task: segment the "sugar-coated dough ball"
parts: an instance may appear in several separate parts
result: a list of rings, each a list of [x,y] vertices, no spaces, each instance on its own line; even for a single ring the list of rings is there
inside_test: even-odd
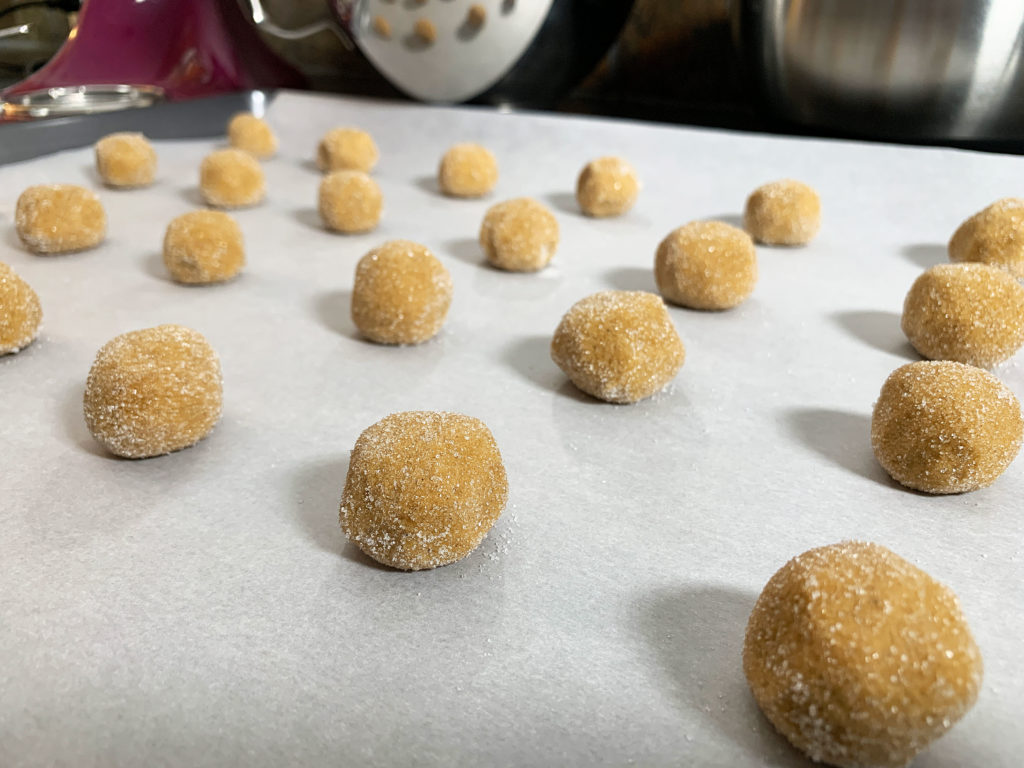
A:
[[[684,347],[661,298],[655,294],[639,291],[604,291],[589,296],[575,303],[563,317],[554,334],[551,346],[551,357],[579,389],[599,399],[616,403],[631,403],[649,397],[664,388],[674,377],[683,364],[685,353]]]
[[[29,344],[36,338],[42,317],[42,311],[39,299],[34,290],[7,264],[0,262],[0,355],[15,353]]]
[[[981,262],[1004,268],[1019,279],[1024,279],[1024,198],[1004,198],[992,204],[964,221],[953,235],[948,245],[949,259],[954,262]]]
[[[804,183],[788,179],[768,183],[756,189],[747,200],[744,218],[744,226],[756,242],[771,245],[802,245],[808,243],[819,232],[821,213],[820,199],[815,189]]]
[[[157,167],[157,153],[142,133],[121,132],[108,135],[98,141],[95,145],[95,153],[97,170],[105,184],[114,187],[123,187],[127,188],[147,186],[154,181]]]
[[[264,159],[270,158],[276,153],[278,146],[278,140],[272,129],[266,121],[250,113],[244,112],[233,116],[229,122],[227,128],[228,140],[232,147],[248,152],[257,158]]]
[[[955,594],[923,571],[879,544],[850,541],[810,550],[789,561],[767,582],[749,618],[743,650],[743,667],[750,689],[766,717],[792,744],[816,761],[844,768],[880,767],[900,768],[955,724],[974,704],[982,683],[983,663]]]
[[[449,273],[441,263],[425,246],[406,240],[388,241],[366,254],[357,264],[351,303],[351,316],[358,329],[370,340],[385,344],[417,344],[432,338],[443,326],[452,298],[452,283]]]
[[[913,489],[934,494],[962,493],[991,485],[1016,457],[1024,435],[1024,423],[1019,402],[1010,389],[992,374],[979,368],[952,361],[923,361],[904,365],[894,371],[885,382],[874,408],[871,425],[871,439],[875,455],[882,467],[898,482]]]
[[[41,254],[74,252],[95,247],[105,239],[107,224],[106,213],[98,197],[88,189],[73,185],[59,184],[33,186],[26,189],[19,197],[16,204],[15,219],[17,233],[24,244],[32,251]]]
[[[345,535],[370,557],[391,567],[409,571],[435,568],[460,560],[476,548],[500,516],[508,497],[507,479],[500,452],[489,429],[479,419],[455,413],[419,411],[392,414],[366,429],[359,437],[352,451],[340,509],[340,523]]]
[[[1011,357],[1024,343],[1024,287],[1005,270],[982,263],[939,264],[919,276],[906,296],[902,318],[903,331],[917,351],[926,358],[952,360],[982,367],[990,367]]]
[[[591,217],[608,217],[624,214],[632,208],[638,196],[640,185],[635,169],[623,158],[611,156],[594,159],[584,167],[577,180],[576,198],[582,212]]]
[[[329,131],[320,141],[317,152],[317,167],[324,172],[343,170],[355,170],[367,173],[371,171],[379,159],[379,150],[370,134],[357,128],[341,127]]]
[[[480,197],[490,192],[497,183],[499,173],[496,159],[490,151],[481,145],[470,143],[463,143],[452,146],[443,156],[440,164],[438,176],[439,187],[444,194],[457,197]]]
[[[556,218],[545,206],[530,198],[517,198],[500,203],[490,208],[485,215],[479,234],[479,241],[490,264],[501,269],[512,271],[538,271],[551,261],[559,242],[559,227]]]
[[[382,195],[379,187],[373,179],[362,171],[350,170],[341,170],[332,172],[323,177],[319,188],[318,207],[320,215],[326,227],[332,230],[348,234],[366,232],[376,228],[382,212]]]
[[[659,244],[655,259],[655,277],[658,288],[664,298],[676,304],[694,309],[721,310],[736,306],[749,296],[755,286],[758,275],[756,253],[752,240],[744,231],[719,221],[696,221],[674,230]]]
[[[171,221],[166,230],[163,246],[163,256],[164,262],[173,279],[180,283],[199,284],[218,282],[230,279],[240,272],[245,262],[245,253],[242,232],[236,221],[228,214],[220,211],[200,210],[184,214]]]
[[[247,207],[257,204],[264,199],[266,188],[264,173],[258,161],[249,152],[232,148],[212,152],[203,159],[200,169],[200,191],[203,198],[209,205],[225,208]]]
[[[219,358],[205,338],[196,331],[177,325],[162,325],[117,336],[100,349],[89,373],[84,396],[85,421],[92,435],[112,453],[127,458],[143,458],[165,454],[191,446],[208,435],[220,419],[222,403],[222,382]]]

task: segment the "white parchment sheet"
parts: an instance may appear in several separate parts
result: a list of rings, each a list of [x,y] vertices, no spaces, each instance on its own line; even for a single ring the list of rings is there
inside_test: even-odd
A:
[[[867,436],[872,405],[888,372],[916,357],[898,328],[903,297],[920,270],[945,259],[945,242],[962,219],[996,199],[1024,190],[1024,158],[943,150],[745,135],[621,122],[379,103],[284,93],[268,109],[283,150],[266,164],[267,203],[235,214],[246,236],[249,264],[239,280],[214,287],[182,287],[169,282],[159,258],[163,232],[171,218],[198,206],[198,162],[218,141],[158,142],[160,180],[148,190],[117,191],[100,188],[88,147],[0,169],[0,255],[38,291],[46,313],[41,337],[24,352],[0,360],[0,766],[541,766],[808,766],[761,717],[745,686],[739,655],[747,616],[762,585],[787,559],[809,548],[855,537],[881,542],[955,588],[984,655],[986,676],[979,702],[963,722],[915,762],[928,768],[1016,766],[1023,752],[1024,459],[986,491],[934,498],[900,489],[876,465]],[[747,194],[763,181],[799,177],[820,190],[825,218],[820,236],[806,249],[758,248],[760,281],[751,299],[728,313],[669,310],[687,347],[687,362],[667,392],[634,406],[612,406],[579,395],[549,359],[549,337],[562,314],[579,298],[605,288],[653,289],[653,250],[671,229],[698,217],[737,221]],[[458,564],[428,572],[402,573],[378,567],[345,542],[336,520],[349,451],[362,429],[393,411],[453,409],[482,418],[494,432],[508,468],[511,502],[480,549]],[[223,357],[224,419],[208,439],[178,454],[138,462],[112,459],[89,437],[80,412],[84,381],[96,350],[116,333],[176,322],[202,331]],[[412,238],[432,248],[454,276],[454,304],[440,337],[413,349],[376,346],[357,337],[348,309],[355,262],[371,247],[390,238]],[[386,201],[381,227],[368,235],[342,236],[322,230],[315,209],[319,175],[311,161],[319,136],[336,125],[359,125],[374,134],[382,155],[374,174]],[[97,188],[109,214],[109,239],[95,251],[59,257],[36,257],[19,246],[11,221],[17,196],[26,185],[67,181]],[[552,207],[561,225],[561,244],[551,268],[532,276],[501,273],[484,266],[476,239],[482,215],[493,202],[527,194]],[[574,178],[587,159],[617,153],[633,161],[644,184],[636,209],[622,218],[588,221],[574,209]],[[499,158],[502,179],[489,199],[462,202],[438,196],[433,179],[443,149],[459,140],[484,142]],[[1024,368],[1013,360],[996,372],[1024,397]]]

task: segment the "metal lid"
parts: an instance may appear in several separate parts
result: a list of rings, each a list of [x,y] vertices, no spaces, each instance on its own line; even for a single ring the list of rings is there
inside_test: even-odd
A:
[[[105,85],[88,85],[46,88],[15,95],[0,103],[0,115],[7,119],[33,119],[51,117],[60,117],[108,112],[131,108],[146,107],[164,99],[163,88],[145,85],[109,84]]]

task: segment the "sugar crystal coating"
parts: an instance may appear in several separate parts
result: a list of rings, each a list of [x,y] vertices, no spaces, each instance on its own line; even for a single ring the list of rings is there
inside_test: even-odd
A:
[[[450,196],[471,198],[485,195],[493,189],[497,182],[499,173],[496,159],[490,151],[479,144],[461,143],[453,146],[443,155],[439,168],[438,177],[439,187],[443,193]]]
[[[851,541],[810,550],[791,560],[772,577],[760,595],[749,618],[743,650],[743,671],[758,705],[780,733],[813,760],[844,768],[901,767],[946,731],[973,706],[982,684],[982,659],[954,593],[920,569],[879,544]]]
[[[990,367],[1011,357],[1024,343],[1024,287],[1005,270],[982,263],[938,264],[918,277],[905,298],[902,319],[902,329],[916,350],[925,358],[953,360],[981,367]]]
[[[622,157],[606,156],[591,161],[582,170],[577,180],[576,197],[582,212],[588,216],[597,217],[619,216],[632,208],[639,194],[640,185],[635,169]]]
[[[370,231],[377,226],[382,212],[382,195],[379,187],[371,177],[362,171],[350,170],[341,170],[328,173],[321,181],[318,196],[318,209],[325,226],[332,230],[348,234],[352,234]]]
[[[992,374],[979,368],[952,361],[921,361],[900,366],[888,377],[875,404],[871,424],[871,440],[875,455],[881,465],[897,482],[916,490],[936,494],[967,492],[991,485],[1009,465],[1020,450],[1024,426],[1019,402],[1010,389]]]
[[[163,246],[163,260],[173,279],[180,283],[193,284],[204,284],[228,280],[240,272],[245,262],[245,252],[242,232],[236,221],[228,214],[220,211],[200,210],[184,214],[171,221],[166,230]]]
[[[262,159],[270,158],[276,153],[278,146],[278,140],[272,129],[266,121],[248,112],[242,112],[234,115],[230,120],[227,127],[228,141],[232,147],[248,152],[257,158]]]
[[[433,338],[443,325],[452,300],[452,283],[449,273],[441,263],[425,246],[406,240],[388,241],[366,254],[357,264],[352,296],[351,315],[356,327],[370,340],[385,344],[418,344]]]
[[[196,331],[177,325],[162,325],[116,336],[99,350],[88,376],[83,401],[85,421],[95,439],[116,455],[128,458],[144,458],[165,454],[191,446],[208,435],[220,419],[222,403],[222,382],[219,358],[204,337]]]
[[[264,173],[258,161],[249,153],[239,149],[231,148],[212,152],[203,159],[200,169],[200,191],[203,198],[209,205],[224,208],[235,208],[256,205],[264,199],[266,188]]]
[[[58,184],[32,186],[23,191],[16,204],[15,219],[16,230],[23,243],[32,251],[39,254],[68,253],[93,248],[103,241],[106,235],[107,221],[105,210],[97,196],[89,190],[75,185]]]
[[[107,135],[96,143],[94,148],[98,174],[108,186],[128,188],[147,186],[154,181],[157,167],[157,155],[155,150],[142,133],[121,132]]]
[[[664,388],[674,377],[684,362],[685,350],[662,300],[655,294],[639,291],[604,291],[586,297],[572,306],[559,323],[551,342],[551,358],[580,390],[597,398],[616,403],[631,403],[649,397]]]
[[[369,173],[379,160],[379,151],[371,135],[359,129],[350,127],[340,127],[328,131],[320,141],[317,151],[317,167],[324,172],[343,170],[355,170]]]
[[[819,232],[821,215],[820,197],[813,188],[803,182],[787,179],[769,183],[757,188],[748,198],[745,209],[744,226],[756,242],[771,245],[802,245],[808,243]]]
[[[507,478],[500,453],[489,428],[479,419],[455,413],[422,411],[391,414],[362,432],[351,454],[339,515],[341,527],[348,538],[369,556],[381,563],[403,570],[420,570],[438,567],[460,560],[474,550],[499,518],[508,497]]]
[[[695,309],[721,310],[736,306],[749,296],[753,290],[758,276],[756,254],[752,239],[740,229],[718,221],[696,221],[674,230],[659,244],[655,259],[655,277],[658,288],[664,298],[673,303]]]
[[[559,241],[559,229],[557,219],[545,206],[530,198],[517,198],[493,205],[486,213],[480,229],[479,240],[489,263],[498,268],[510,271],[537,271],[546,266],[553,257]]]
[[[948,245],[949,259],[954,262],[981,262],[1004,268],[1019,279],[1024,279],[1024,198],[1003,198],[970,217],[960,225],[951,238]]]
[[[36,338],[42,318],[41,304],[35,291],[7,264],[0,262],[0,355],[16,353],[28,345]]]

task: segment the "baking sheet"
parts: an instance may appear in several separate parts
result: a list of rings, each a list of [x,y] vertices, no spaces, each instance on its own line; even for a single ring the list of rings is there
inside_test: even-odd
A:
[[[867,432],[872,404],[887,373],[915,356],[898,328],[903,296],[920,270],[944,259],[944,243],[961,219],[999,197],[1020,193],[1024,158],[842,142],[764,137],[596,120],[390,104],[283,93],[268,110],[282,143],[281,155],[265,164],[270,197],[262,207],[236,212],[248,243],[248,269],[232,284],[194,288],[169,283],[158,253],[168,220],[198,206],[197,165],[218,141],[159,141],[160,181],[148,190],[125,192],[100,189],[88,148],[0,168],[0,253],[40,294],[45,314],[41,338],[19,355],[0,358],[0,520],[0,764],[7,766],[616,765],[809,766],[761,717],[741,677],[740,651],[746,618],[762,585],[787,559],[809,548],[853,537],[881,542],[955,588],[982,651],[987,673],[977,706],[915,766],[1015,765],[1024,747],[1019,721],[1024,685],[1021,663],[1024,464],[1018,460],[992,488],[961,496],[927,497],[895,487],[873,460]],[[759,249],[760,281],[750,300],[725,314],[670,309],[688,351],[685,366],[667,392],[633,406],[606,405],[577,394],[547,356],[550,336],[564,310],[590,292],[609,288],[654,289],[651,267],[655,245],[671,228],[705,216],[735,222],[754,186],[781,176],[813,183],[823,198],[824,227],[807,249]],[[509,471],[510,503],[496,527],[471,557],[436,571],[403,573],[378,567],[345,542],[335,519],[350,449],[361,430],[390,412],[448,408],[481,417],[494,432]],[[172,321],[204,333],[222,357],[225,380],[224,420],[207,440],[181,453],[141,462],[112,459],[89,437],[80,414],[83,384],[96,349],[117,333]],[[416,348],[383,348],[358,339],[347,313],[356,259],[377,243],[401,236],[432,247],[454,276],[455,302],[440,337]],[[370,235],[342,236],[322,231],[314,208],[319,177],[311,161],[318,136],[340,123],[371,130],[382,151],[375,177],[386,199],[382,225]],[[109,213],[109,240],[95,251],[59,257],[34,257],[19,246],[10,219],[20,189],[44,181],[96,187]],[[555,210],[562,240],[552,267],[536,275],[505,274],[483,266],[475,235],[488,205],[520,194],[537,197]],[[633,161],[645,185],[635,210],[620,219],[587,221],[572,204],[575,175],[588,158],[619,153]],[[432,179],[445,147],[464,139],[486,143],[499,158],[502,179],[490,199],[458,202],[438,196]],[[1022,397],[1024,373],[1017,359],[996,371]]]

